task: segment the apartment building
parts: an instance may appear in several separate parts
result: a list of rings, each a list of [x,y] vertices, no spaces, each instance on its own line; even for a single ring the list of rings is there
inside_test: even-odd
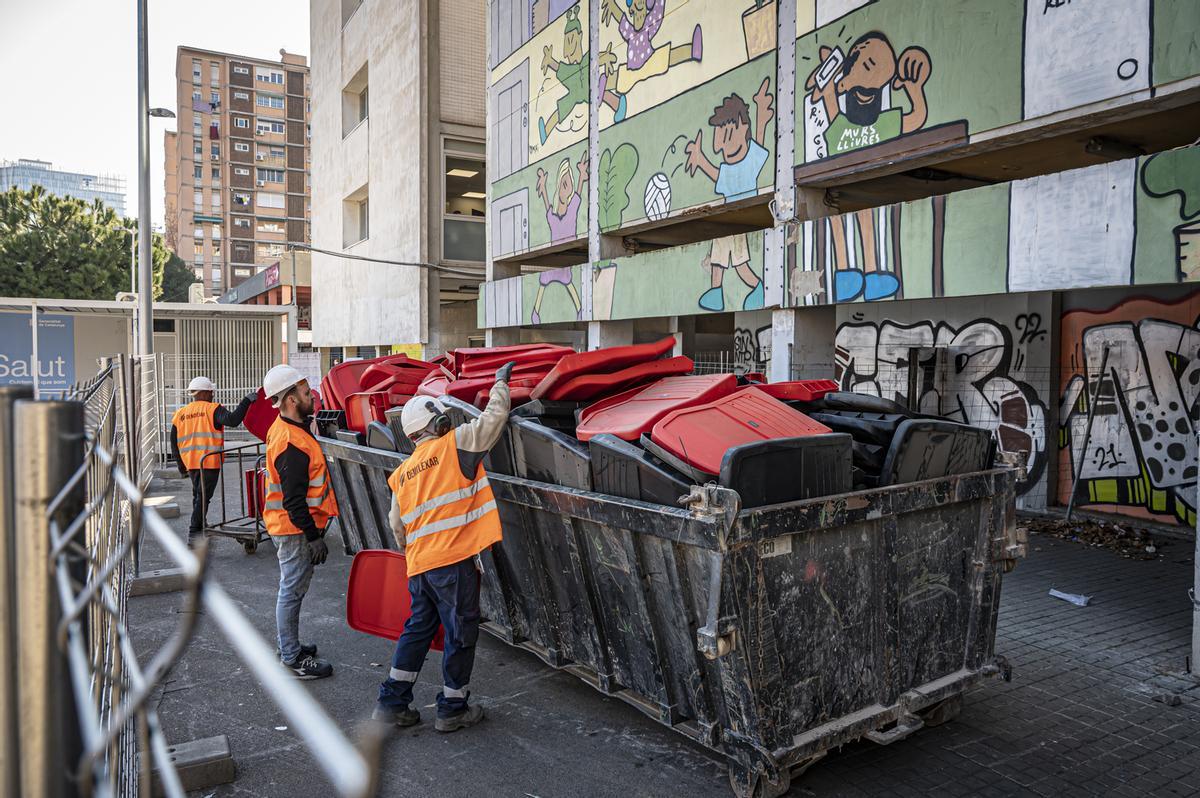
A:
[[[310,138],[311,88],[306,57],[281,51],[279,62],[181,46],[176,61],[178,130],[165,135],[166,228],[169,247],[193,267],[208,296],[218,296],[280,259],[289,241],[307,243],[310,237]]]
[[[1200,4],[1183,0],[1094,3],[1027,0],[661,0],[654,4],[605,0],[489,0],[488,270],[478,309],[491,344],[512,343],[554,331],[592,347],[670,335],[698,367],[770,372],[771,379],[826,376],[855,391],[993,430],[998,448],[1028,458],[1019,502],[1027,508],[1074,505],[1194,528],[1196,521],[1200,282]]]
[[[312,253],[313,343],[324,351],[325,362],[395,350],[429,355],[482,338],[476,325],[475,301],[484,270],[485,208],[485,0],[312,0],[310,7],[313,93],[313,244],[319,251]]]
[[[125,179],[115,175],[103,175],[55,169],[52,162],[23,158],[15,161],[0,161],[0,193],[15,187],[27,191],[34,186],[40,186],[49,193],[60,196],[77,198],[89,203],[98,200],[121,216],[125,215]]]

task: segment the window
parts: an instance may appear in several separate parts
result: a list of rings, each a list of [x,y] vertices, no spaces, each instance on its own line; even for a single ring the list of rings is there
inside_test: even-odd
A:
[[[193,135],[198,136],[201,134],[201,120],[199,114],[193,114]]]
[[[249,120],[243,117],[234,117],[234,123],[235,127],[245,129],[249,127]]]
[[[249,219],[240,217],[234,219],[234,226],[239,227],[249,228],[251,223]]]
[[[192,64],[192,77],[194,83],[199,83],[202,78],[202,66],[200,60],[193,59]]]
[[[235,174],[242,176],[249,176],[250,172],[249,168],[243,167],[235,167],[234,170]]]
[[[220,81],[220,66],[218,62],[210,62],[210,81],[212,85],[219,85]]]
[[[238,74],[249,75],[249,68],[245,66],[233,66],[233,73]]]
[[[369,200],[368,187],[364,186],[346,198],[343,202],[343,247],[349,246],[369,238]]]
[[[251,203],[251,196],[248,194],[235,192],[233,195],[233,200],[236,206],[249,206]]]
[[[220,167],[211,167],[211,177],[212,181],[216,182],[220,182],[221,176]]]
[[[443,144],[443,260],[481,262],[485,260],[485,240],[486,166],[483,146],[479,143],[446,139]]]
[[[198,140],[193,140],[193,152],[194,156],[202,156],[202,143]]]
[[[250,144],[243,142],[235,142],[234,147],[235,151],[242,152],[248,152],[250,149]]]
[[[210,94],[210,105],[216,106],[220,104],[220,93],[216,91],[212,91]]]
[[[197,262],[201,262],[203,259],[203,239],[198,239],[194,240],[193,249],[194,258]]]
[[[233,95],[234,100],[240,100],[249,101],[249,95],[247,92],[235,91]]]
[[[271,94],[260,93],[256,94],[256,105],[263,107],[282,109],[284,106],[284,97]]]
[[[261,233],[281,233],[285,232],[283,225],[276,222],[260,221],[257,226],[257,231]]]
[[[221,192],[217,191],[213,191],[211,195],[211,206],[214,211],[220,210],[222,202],[221,196]]]
[[[276,146],[270,146],[268,149],[268,153],[271,158],[277,159],[281,159],[285,158],[286,152],[285,148]]]
[[[203,228],[197,226],[194,230],[194,239],[204,239],[204,233]]]
[[[284,123],[281,121],[259,118],[256,124],[256,134],[263,135],[273,133],[283,133],[285,129]]]
[[[193,270],[196,280],[201,281],[203,280],[203,271],[202,264],[198,264]]]
[[[220,147],[219,143],[212,143],[210,146],[210,153],[213,158],[220,158]]]
[[[202,173],[203,171],[201,165],[194,165],[194,180],[198,181],[202,180]]]
[[[272,70],[261,68],[256,68],[256,80],[266,82],[278,85],[283,85],[284,81],[284,74],[280,71]]]
[[[194,204],[194,208],[199,209],[203,204],[203,193],[200,191],[195,191],[193,196]]]
[[[342,24],[344,27],[350,18],[362,4],[363,0],[341,0]]]
[[[273,183],[284,183],[284,170],[280,169],[264,168],[258,168],[258,180]]]
[[[342,136],[346,136],[368,117],[368,65],[364,64],[344,87],[342,91]]]
[[[202,95],[199,90],[195,90],[192,94],[192,99],[194,103],[202,101]]]
[[[281,194],[262,192],[258,192],[256,199],[257,205],[262,208],[270,208],[281,209],[285,208],[285,197]]]
[[[213,268],[211,272],[212,279],[215,284],[221,282],[223,276],[222,274],[222,270],[218,268]]]
[[[211,230],[211,236],[214,241],[221,241],[222,235],[220,227],[216,225],[212,225]]]

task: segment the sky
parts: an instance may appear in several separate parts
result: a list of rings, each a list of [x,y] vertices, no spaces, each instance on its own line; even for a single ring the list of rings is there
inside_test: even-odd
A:
[[[0,0],[0,160],[31,158],[50,161],[57,167],[86,172],[118,174],[126,179],[126,214],[137,214],[137,57],[135,0]],[[185,45],[278,61],[280,49],[309,56],[309,0],[149,0],[149,106],[175,109],[175,48]],[[176,119],[150,119],[150,147],[152,222],[161,225],[163,218],[164,170],[163,131],[176,129]]]

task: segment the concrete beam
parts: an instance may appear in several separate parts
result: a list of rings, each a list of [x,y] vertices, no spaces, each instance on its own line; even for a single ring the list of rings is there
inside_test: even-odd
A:
[[[149,570],[137,577],[130,579],[129,590],[129,596],[155,595],[164,593],[181,591],[185,584],[185,577],[181,568]]]

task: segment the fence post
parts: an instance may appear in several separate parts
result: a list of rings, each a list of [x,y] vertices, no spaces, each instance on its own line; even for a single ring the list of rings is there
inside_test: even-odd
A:
[[[32,386],[25,385],[0,387],[0,661],[10,666],[0,669],[0,795],[20,795],[18,742],[17,679],[15,666],[17,623],[15,603],[15,548],[16,532],[15,517],[13,415],[15,401],[33,398]]]
[[[16,571],[17,655],[10,663],[17,670],[19,719],[21,797],[30,798],[62,798],[71,792],[68,779],[80,752],[78,725],[72,715],[73,701],[65,660],[57,648],[56,631],[62,612],[52,573],[48,508],[84,461],[85,428],[84,405],[76,401],[18,401],[13,416],[15,449],[22,454],[17,462],[15,486]],[[83,510],[86,482],[80,479],[57,510],[65,526]]]

